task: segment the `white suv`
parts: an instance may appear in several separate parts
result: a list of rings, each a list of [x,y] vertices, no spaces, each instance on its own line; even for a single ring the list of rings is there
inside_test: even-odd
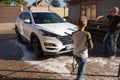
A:
[[[23,37],[27,39],[31,44],[33,52],[37,55],[49,54],[56,53],[56,54],[68,52],[72,51],[72,46],[71,48],[72,42],[71,37],[67,34],[73,34],[71,33],[77,30],[77,26],[74,25],[65,21],[64,20],[64,19],[60,17],[60,16],[55,13],[51,11],[35,11],[25,10],[27,11],[23,11],[19,16],[16,21],[15,28],[16,34],[19,40],[22,40],[23,38]]]

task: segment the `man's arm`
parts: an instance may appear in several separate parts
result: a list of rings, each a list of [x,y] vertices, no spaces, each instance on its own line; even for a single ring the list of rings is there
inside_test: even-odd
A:
[[[106,17],[105,15],[100,15],[102,16],[98,16],[95,21],[97,22],[99,20],[103,18],[107,18]]]

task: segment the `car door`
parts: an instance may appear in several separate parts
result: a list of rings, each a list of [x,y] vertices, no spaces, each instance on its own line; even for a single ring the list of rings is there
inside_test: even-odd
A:
[[[16,22],[19,29],[20,34],[23,35],[24,35],[23,28],[25,17],[25,13],[23,11],[23,14],[22,12]]]
[[[30,35],[32,26],[32,18],[30,14],[31,13],[26,12],[25,15],[25,20],[23,21],[27,20],[31,20],[30,21],[29,23],[24,22],[23,26],[23,30],[25,38],[27,38],[29,40],[30,39]]]

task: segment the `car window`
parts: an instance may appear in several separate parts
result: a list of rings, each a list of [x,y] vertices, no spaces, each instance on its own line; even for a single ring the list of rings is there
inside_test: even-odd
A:
[[[31,20],[31,15],[29,13],[25,13],[25,19],[27,19]]]
[[[24,20],[25,18],[25,13],[21,13],[19,17],[20,19]]]
[[[37,24],[50,23],[58,23],[59,21],[59,23],[64,22],[65,22],[60,16],[54,13],[33,13],[32,16],[33,14],[34,22]]]
[[[50,15],[49,15],[51,19],[52,22],[56,23],[60,22],[64,22],[63,18],[62,20],[61,18],[62,17],[60,17],[56,14],[52,14]]]

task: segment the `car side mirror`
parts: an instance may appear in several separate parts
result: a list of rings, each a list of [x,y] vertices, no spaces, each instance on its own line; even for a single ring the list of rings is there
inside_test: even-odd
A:
[[[31,20],[30,19],[26,19],[25,18],[24,23],[26,23],[30,24],[31,22]]]
[[[63,19],[66,23],[67,20],[64,18]]]

